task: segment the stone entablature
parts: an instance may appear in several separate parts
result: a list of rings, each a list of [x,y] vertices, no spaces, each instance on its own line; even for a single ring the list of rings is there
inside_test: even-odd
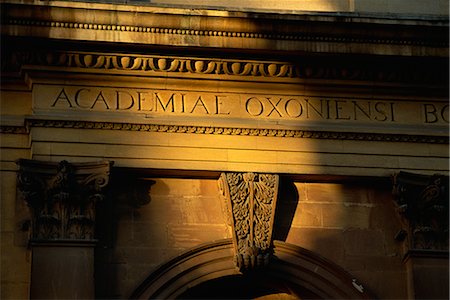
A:
[[[33,97],[33,116],[26,119],[65,121],[70,126],[66,121],[99,122],[112,123],[115,129],[129,123],[133,126],[160,126],[205,127],[205,132],[219,132],[211,127],[223,128],[224,133],[229,128],[258,131],[257,135],[282,136],[299,136],[297,130],[316,132],[329,132],[332,139],[337,138],[335,132],[341,133],[340,138],[357,139],[343,133],[351,132],[369,134],[371,137],[358,137],[364,140],[419,141],[424,139],[415,136],[433,136],[428,142],[448,134],[448,102],[439,93],[445,84],[437,80],[435,92],[409,94],[411,82],[402,74],[393,74],[391,69],[380,73],[353,70],[353,75],[346,73],[344,65],[319,66],[311,69],[307,64],[270,61],[124,54],[103,54],[91,52],[60,52],[36,53],[28,55],[17,53],[9,57],[26,73]],[[373,137],[373,134],[398,134],[408,136],[404,138],[389,137],[385,138]],[[374,78],[387,78],[379,81],[379,89],[373,90]],[[388,88],[394,86],[398,89],[393,95]],[[320,138],[328,134],[311,134]],[[66,75],[61,81],[60,71]],[[320,73],[327,75],[311,78]],[[361,80],[362,84],[355,84],[355,80]],[[336,86],[335,80],[340,80],[340,85]],[[40,124],[33,121],[27,124]],[[309,137],[308,133],[299,135]],[[178,133],[184,129],[175,129]],[[322,87],[317,87],[320,80]]]
[[[404,168],[421,172],[447,172],[448,116],[447,86],[448,20],[440,17],[409,18],[405,16],[397,19],[360,15],[344,16],[313,14],[279,14],[181,9],[55,1],[45,4],[33,1],[22,4],[11,1],[1,3],[7,16],[1,30],[8,46],[2,54],[2,72],[10,80],[2,97],[6,107],[0,131],[7,134],[29,134],[32,145],[27,156],[45,160],[62,160],[84,161],[88,158],[114,160],[118,166],[169,169],[221,170],[272,173],[323,173],[339,175],[387,176]],[[7,163],[8,168],[15,170],[14,159]],[[21,115],[14,106],[20,102]]]

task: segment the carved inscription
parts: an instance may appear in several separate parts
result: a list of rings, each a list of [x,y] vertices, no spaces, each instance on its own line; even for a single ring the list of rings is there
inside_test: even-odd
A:
[[[434,104],[430,103],[425,103],[427,104],[423,104],[424,119],[425,123],[438,123],[442,122],[449,123],[449,104],[439,105]]]
[[[385,122],[395,122],[394,109],[394,102],[372,101],[367,101],[324,99],[313,99],[298,97],[249,97],[245,102],[245,110],[249,116],[254,116],[271,117],[271,116],[283,118],[299,118],[328,120],[332,119],[337,120],[367,120]]]
[[[53,110],[119,113],[133,113],[147,116],[156,115],[174,115],[223,117],[254,119],[272,119],[347,123],[346,122],[410,124],[445,125],[449,123],[449,105],[445,102],[437,102],[399,101],[380,99],[365,99],[300,95],[286,95],[219,93],[200,91],[180,91],[145,89],[129,89],[67,86],[42,86],[35,87],[34,105],[35,109],[48,111]]]
[[[141,91],[109,90],[95,90],[87,88],[82,88],[78,89],[73,93],[68,93],[63,87],[50,106],[55,107],[75,108],[87,110],[107,110],[126,111],[176,113],[183,113],[222,114],[227,115],[231,113],[223,109],[223,101],[226,97],[225,95],[205,94],[196,94],[194,95],[181,92]]]

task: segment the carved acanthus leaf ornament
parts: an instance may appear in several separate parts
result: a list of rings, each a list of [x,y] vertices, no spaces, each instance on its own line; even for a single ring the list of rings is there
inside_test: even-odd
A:
[[[441,250],[448,251],[449,217],[449,178],[441,175],[425,176],[404,172],[400,172],[394,176],[394,187],[393,191],[398,205],[398,210],[408,227],[406,234],[408,235],[409,247],[410,250]]]
[[[229,215],[233,229],[233,239],[236,255],[236,263],[238,268],[242,271],[249,270],[267,265],[272,254],[272,234],[279,180],[279,176],[272,174],[244,173],[222,173],[219,182],[219,187],[228,205]]]
[[[111,162],[105,162],[90,164],[71,164],[65,160],[57,164],[27,160],[19,160],[18,188],[31,210],[32,223],[31,241],[79,240],[90,241],[95,240],[95,208],[98,201],[105,199],[104,190],[108,184]]]

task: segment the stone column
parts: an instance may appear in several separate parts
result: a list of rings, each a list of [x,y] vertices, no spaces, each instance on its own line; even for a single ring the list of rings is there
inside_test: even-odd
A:
[[[228,211],[228,216],[233,229],[233,242],[235,250],[235,258],[237,267],[243,272],[263,267],[268,264],[272,253],[272,235],[277,196],[278,190],[279,176],[272,174],[244,173],[233,173],[222,173],[219,182],[219,188],[227,203]]]
[[[109,181],[111,162],[85,163],[71,164],[64,160],[59,163],[43,162],[31,160],[19,160],[18,186],[20,193],[30,208],[31,218],[30,245],[32,249],[31,299],[95,299],[94,280],[94,247],[96,242],[95,229],[96,203],[105,199],[104,191]]]
[[[403,172],[394,175],[394,194],[396,198],[397,209],[402,218],[404,228],[397,234],[396,239],[404,242],[405,255],[404,262],[406,266],[408,282],[409,299],[448,299],[449,295],[448,284],[448,261],[449,207],[449,177],[437,175],[427,176]]]

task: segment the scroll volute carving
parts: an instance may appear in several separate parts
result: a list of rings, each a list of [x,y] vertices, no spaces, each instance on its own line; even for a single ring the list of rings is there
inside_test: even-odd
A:
[[[66,161],[62,161],[58,164],[31,160],[19,160],[18,188],[23,198],[31,209],[31,241],[78,240],[93,241],[95,237],[95,204],[105,198],[104,191],[109,181],[110,168],[113,163],[107,162],[70,164]]]
[[[242,271],[258,268],[267,265],[272,254],[272,234],[278,189],[279,179],[279,175],[269,174],[245,173],[222,173],[219,182],[219,187],[223,196],[227,203],[229,220],[232,226],[233,232],[233,240],[235,251],[236,266]]]
[[[432,250],[448,250],[449,210],[449,186],[448,177],[438,175],[428,176],[420,175],[404,172],[400,172],[394,176],[393,181],[394,187],[393,191],[398,206],[398,210],[408,228],[405,233],[408,237],[409,249]]]

